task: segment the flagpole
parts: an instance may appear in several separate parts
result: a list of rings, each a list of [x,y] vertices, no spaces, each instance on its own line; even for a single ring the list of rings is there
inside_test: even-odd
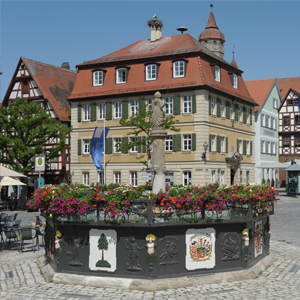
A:
[[[104,155],[103,158],[104,156],[103,169],[103,178],[104,182],[103,184],[107,183],[106,182],[106,171],[105,156],[105,117],[104,119],[104,127],[103,142],[104,148],[103,153],[104,151]]]

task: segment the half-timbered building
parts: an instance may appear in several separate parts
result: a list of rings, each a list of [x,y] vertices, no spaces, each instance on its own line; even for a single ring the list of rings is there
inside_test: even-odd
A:
[[[68,63],[63,63],[61,67],[58,67],[29,59],[21,57],[4,98],[2,104],[6,105],[18,98],[22,98],[37,102],[45,108],[51,115],[55,119],[61,122],[69,128],[71,122],[70,115],[70,105],[67,99],[73,88],[76,75],[76,71],[71,71]],[[69,182],[70,158],[70,153],[69,136],[60,157],[56,158],[51,161],[48,169],[42,174],[45,184],[54,184],[64,182]],[[38,177],[38,173],[33,171],[29,173],[29,186],[33,187]],[[44,146],[45,152],[60,142],[55,139],[51,139]]]

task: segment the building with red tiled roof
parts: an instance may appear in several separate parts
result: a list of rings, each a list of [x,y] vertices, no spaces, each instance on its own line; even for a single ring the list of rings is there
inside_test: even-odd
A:
[[[18,63],[15,71],[2,103],[5,106],[11,102],[18,98],[28,99],[40,103],[44,108],[48,110],[52,117],[69,127],[71,122],[71,110],[68,98],[73,88],[77,71],[70,70],[68,63],[63,63],[62,67],[58,67],[33,60],[21,57]],[[50,169],[41,176],[45,179],[45,183],[52,184],[63,182],[68,182],[69,174],[69,139],[67,139],[67,143],[60,157],[50,162]],[[29,172],[29,182],[33,183],[39,174],[35,172]],[[45,149],[54,145],[58,144],[59,141],[50,141],[44,145]]]
[[[136,112],[139,103],[147,103],[150,107],[156,91],[161,93],[166,102],[166,113],[175,116],[179,123],[175,125],[181,128],[180,135],[168,130],[166,141],[166,154],[167,178],[169,183],[204,184],[218,180],[222,183],[232,184],[237,182],[248,183],[254,180],[254,124],[253,120],[256,103],[249,93],[242,77],[243,71],[237,67],[235,60],[231,63],[224,61],[224,34],[217,28],[213,11],[211,11],[207,25],[198,40],[187,34],[162,37],[162,22],[155,17],[147,22],[150,28],[150,39],[140,40],[104,56],[77,65],[77,75],[74,87],[69,99],[71,103],[72,125],[71,141],[72,145],[71,164],[74,182],[124,182],[128,184],[140,184],[144,181],[141,171],[143,165],[135,159],[139,154],[139,150],[121,154],[113,145],[122,139],[135,138],[129,135],[130,129],[119,125],[120,118],[130,118],[132,113]],[[96,126],[104,125],[110,128],[108,135],[105,160],[106,172],[97,172],[90,154],[89,142]],[[207,142],[209,146],[208,152],[204,153],[203,145]]]
[[[284,78],[278,79],[279,88],[283,100],[278,110],[279,114],[279,161],[282,162],[292,161],[300,158],[300,121],[299,108],[298,104],[300,100],[300,77],[293,77],[289,78]],[[300,182],[300,176],[295,173],[291,172],[288,173],[289,179],[286,183],[286,173],[281,171],[279,180],[282,187],[288,185],[288,192],[291,194],[299,194],[300,190],[295,182]]]
[[[255,182],[259,184],[263,182],[263,181],[272,183],[278,181],[278,175],[274,169],[262,168],[258,168],[260,167],[274,162],[278,162],[279,157],[278,148],[279,150],[278,139],[278,108],[282,100],[277,80],[275,77],[270,79],[246,81],[246,86],[251,96],[256,102],[259,105],[255,107],[255,152],[256,161],[255,162]]]

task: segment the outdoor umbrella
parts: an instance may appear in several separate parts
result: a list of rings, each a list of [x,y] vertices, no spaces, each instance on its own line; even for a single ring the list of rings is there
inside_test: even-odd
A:
[[[274,169],[283,169],[287,168],[290,164],[290,162],[283,163],[277,162],[272,162],[274,163],[270,163],[258,166],[257,168]]]
[[[0,176],[4,176],[19,177],[28,177],[22,174],[9,169],[1,165],[0,166]]]
[[[25,184],[19,181],[7,176],[0,176],[0,186],[6,186],[21,185],[25,185]]]

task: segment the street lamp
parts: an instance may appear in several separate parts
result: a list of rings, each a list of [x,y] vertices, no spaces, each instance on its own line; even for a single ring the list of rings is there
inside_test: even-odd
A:
[[[206,160],[206,154],[208,149],[208,145],[206,141],[205,141],[203,145],[204,151],[202,155],[202,159],[205,160]]]

